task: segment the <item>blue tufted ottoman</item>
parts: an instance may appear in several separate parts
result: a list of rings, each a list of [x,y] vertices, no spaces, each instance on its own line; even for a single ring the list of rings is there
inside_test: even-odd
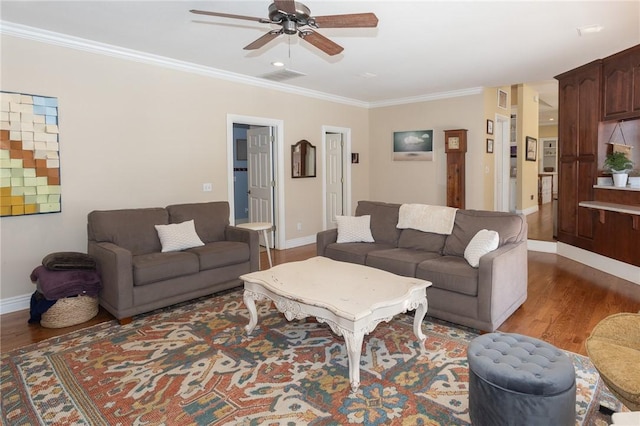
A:
[[[540,340],[518,334],[498,333],[490,333],[478,337],[472,340],[468,347],[469,381],[469,408],[471,421],[474,426],[530,425],[575,425],[576,384],[574,367],[568,356],[553,346]]]

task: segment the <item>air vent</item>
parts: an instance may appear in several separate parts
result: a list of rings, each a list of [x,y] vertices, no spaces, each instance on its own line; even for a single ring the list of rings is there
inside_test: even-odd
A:
[[[260,77],[268,80],[275,81],[279,82],[302,76],[306,76],[306,74],[292,70],[286,69],[282,69],[284,70],[279,70],[274,72],[263,75]]]

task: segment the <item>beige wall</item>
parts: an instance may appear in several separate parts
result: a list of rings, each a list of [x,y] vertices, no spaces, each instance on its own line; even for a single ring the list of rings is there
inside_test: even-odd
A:
[[[558,136],[558,126],[556,125],[548,125],[546,126],[539,126],[539,138],[557,138]]]
[[[536,155],[536,161],[526,161],[526,137],[529,136],[538,140],[538,127],[539,119],[538,104],[536,100],[537,94],[529,85],[521,84],[517,86],[518,99],[517,112],[517,136],[518,153],[523,153],[523,155],[518,155],[518,176],[517,180],[518,192],[518,197],[516,205],[516,210],[530,213],[537,210],[538,180],[538,165],[539,155]]]
[[[368,199],[369,113],[366,109],[216,79],[209,77],[12,37],[2,36],[1,90],[57,97],[59,102],[62,199],[62,213],[0,218],[0,300],[32,293],[36,287],[29,282],[29,275],[47,253],[58,251],[86,251],[86,217],[91,210],[154,206],[163,206],[174,203],[226,200],[230,173],[227,169],[227,113],[280,120],[284,122],[286,240],[313,236],[322,227],[322,180],[325,172],[319,169],[317,179],[290,179],[290,146],[300,139],[307,139],[320,149],[322,125],[351,128],[353,151],[361,153],[361,163],[352,167],[352,198]],[[201,192],[204,181],[213,183],[213,192]],[[296,222],[303,222],[303,231],[295,230]]]
[[[399,203],[405,202],[446,205],[446,158],[444,150],[444,130],[453,129],[467,129],[468,148],[466,156],[466,208],[480,209],[484,207],[483,162],[485,147],[483,104],[483,96],[479,94],[410,104],[377,108],[370,111],[370,187],[371,199]],[[393,131],[428,130],[433,128],[434,148],[434,161],[392,161]]]

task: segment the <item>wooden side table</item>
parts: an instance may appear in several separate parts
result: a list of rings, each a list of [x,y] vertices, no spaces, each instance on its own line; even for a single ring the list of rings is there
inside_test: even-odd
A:
[[[272,268],[272,261],[270,253],[269,240],[267,231],[272,229],[272,224],[268,222],[250,222],[248,223],[237,224],[236,226],[242,228],[258,231],[262,231],[263,233],[269,264]]]

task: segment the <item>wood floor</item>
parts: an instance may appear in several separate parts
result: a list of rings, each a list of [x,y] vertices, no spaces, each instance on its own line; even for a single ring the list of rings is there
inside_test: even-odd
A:
[[[529,279],[528,298],[524,305],[519,309],[500,327],[499,331],[519,333],[542,339],[556,346],[586,356],[584,342],[597,322],[609,315],[620,312],[640,312],[640,286],[554,254],[535,252],[529,252]],[[1,330],[1,351],[4,352],[91,325],[114,319],[111,315],[102,310],[93,320],[77,326],[60,329],[47,329],[40,326],[27,324],[30,313],[26,310],[0,316]],[[315,244],[287,250],[272,250],[274,264],[303,260],[315,255]],[[266,253],[261,253],[261,265],[268,265]]]
[[[550,202],[538,206],[538,211],[526,216],[528,225],[528,238],[533,240],[548,241],[556,241],[553,235],[553,204]]]

